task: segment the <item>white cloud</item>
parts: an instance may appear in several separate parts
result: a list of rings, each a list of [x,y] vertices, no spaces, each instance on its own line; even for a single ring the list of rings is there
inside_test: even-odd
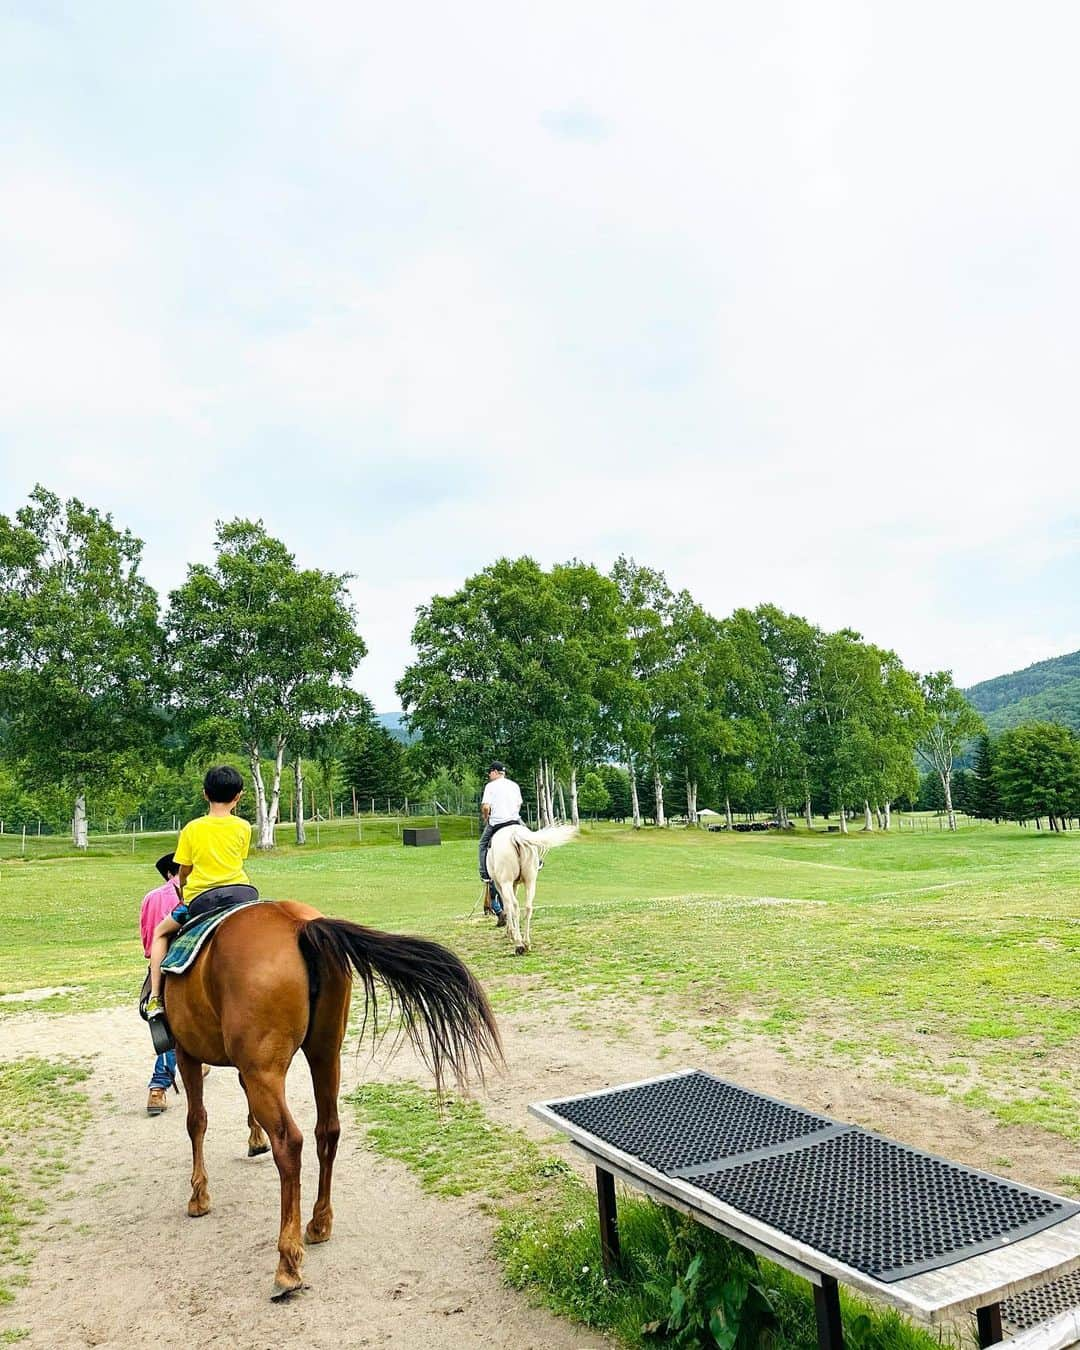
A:
[[[166,35],[72,15],[47,26],[26,18],[13,37],[6,98],[24,138],[8,151],[0,247],[7,275],[0,327],[0,430],[7,511],[36,478],[102,503],[148,538],[148,568],[163,589],[208,550],[215,517],[261,513],[307,562],[354,571],[375,701],[389,707],[416,605],[503,552],[609,560],[623,548],[662,568],[719,612],[766,598],[831,626],[850,622],[918,666],[954,666],[962,679],[980,678],[1077,643],[1066,598],[1076,579],[1075,315],[1080,269],[1074,244],[1080,195],[1068,173],[1080,135],[1071,57],[1080,20],[1062,6],[1024,16],[1000,5],[687,6],[659,13],[652,4],[397,6],[283,4],[185,10]]]

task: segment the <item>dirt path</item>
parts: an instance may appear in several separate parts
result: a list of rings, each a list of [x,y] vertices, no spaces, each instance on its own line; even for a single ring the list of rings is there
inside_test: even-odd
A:
[[[505,1288],[489,1254],[491,1225],[468,1201],[427,1198],[403,1167],[379,1159],[363,1147],[362,1134],[346,1108],[335,1184],[336,1226],[332,1242],[309,1250],[304,1271],[311,1287],[289,1304],[271,1304],[268,1295],[276,1257],[277,1177],[271,1158],[246,1159],[245,1105],[233,1071],[213,1070],[206,1085],[210,1125],[205,1145],[214,1209],[197,1222],[184,1216],[190,1158],[181,1097],[170,1096],[170,1111],[155,1120],[145,1116],[145,1081],[150,1065],[146,1030],[127,1008],[59,1019],[28,1013],[3,1022],[3,1058],[32,1054],[90,1062],[93,1119],[66,1187],[73,1198],[51,1204],[29,1284],[0,1316],[0,1328],[29,1326],[31,1347],[136,1346],[329,1346],[492,1347],[599,1347],[603,1339],[530,1307],[523,1297]],[[1037,1130],[1000,1126],[987,1117],[885,1083],[868,1072],[823,1073],[801,1068],[766,1044],[735,1045],[710,1054],[689,1035],[664,1037],[665,1054],[646,1023],[615,1039],[571,1028],[566,1009],[552,1008],[531,1017],[502,1018],[510,1071],[492,1083],[484,1105],[496,1121],[548,1137],[525,1113],[530,1101],[695,1065],[737,1079],[740,1083],[876,1129],[973,1165],[1001,1172],[1054,1189],[1064,1174],[1080,1174],[1080,1148]],[[362,1080],[426,1077],[404,1051],[388,1063],[346,1055],[343,1092]],[[313,1108],[305,1066],[299,1061],[289,1079],[290,1102],[308,1141],[313,1135]],[[317,1167],[310,1141],[303,1161],[305,1205],[313,1194]]]
[[[145,1116],[146,1080],[152,1062],[145,1027],[125,1009],[59,1019],[30,1016],[4,1021],[3,1058],[34,1054],[93,1063],[89,1090],[94,1116],[65,1187],[74,1198],[51,1204],[28,1286],[0,1314],[0,1328],[30,1327],[26,1346],[39,1347],[341,1346],[482,1347],[547,1347],[557,1350],[600,1346],[603,1340],[534,1308],[503,1284],[489,1253],[491,1225],[467,1200],[437,1200],[425,1196],[403,1167],[379,1159],[362,1147],[362,1134],[346,1109],[335,1181],[336,1220],[333,1240],[308,1250],[304,1273],[311,1287],[289,1303],[270,1303],[279,1197],[276,1169],[269,1155],[247,1159],[244,1099],[232,1070],[213,1070],[205,1084],[210,1127],[205,1148],[214,1206],[208,1217],[190,1221],[184,1213],[190,1164],[182,1098],[170,1094],[170,1110],[159,1118]],[[306,1069],[299,1059],[289,1079],[289,1100],[307,1140],[313,1139],[313,1109]],[[344,1091],[374,1074],[370,1059],[346,1056]],[[305,1149],[303,1185],[307,1206],[314,1194],[318,1166],[310,1142]]]

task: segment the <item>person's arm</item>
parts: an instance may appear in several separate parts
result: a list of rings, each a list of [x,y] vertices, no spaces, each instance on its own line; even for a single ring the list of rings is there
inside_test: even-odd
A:
[[[180,832],[174,855],[174,861],[179,870],[175,885],[181,899],[183,898],[183,889],[185,881],[192,871],[193,863],[190,838],[187,825]]]
[[[482,802],[481,807],[481,813],[482,819],[485,825],[488,823],[491,812],[491,807],[490,803]]]

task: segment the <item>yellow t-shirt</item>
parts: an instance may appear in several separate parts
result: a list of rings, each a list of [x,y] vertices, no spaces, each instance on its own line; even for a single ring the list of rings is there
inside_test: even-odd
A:
[[[183,900],[187,904],[204,891],[218,886],[250,883],[242,865],[250,850],[251,825],[246,821],[231,814],[227,816],[203,816],[188,823],[181,831],[174,855],[177,865],[193,867],[184,884]]]

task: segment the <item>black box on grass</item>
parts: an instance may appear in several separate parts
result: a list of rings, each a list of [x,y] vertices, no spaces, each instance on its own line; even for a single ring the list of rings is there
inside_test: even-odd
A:
[[[403,844],[407,846],[426,846],[441,845],[441,835],[438,827],[403,828]]]

